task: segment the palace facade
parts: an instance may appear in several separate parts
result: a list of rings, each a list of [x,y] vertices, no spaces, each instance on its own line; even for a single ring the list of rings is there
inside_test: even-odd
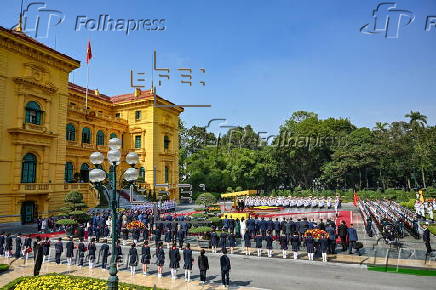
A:
[[[155,107],[154,102],[160,105],[173,105],[172,103],[154,94],[152,90],[134,90],[128,94],[110,97],[90,88],[85,102],[86,89],[68,81],[69,73],[80,66],[80,62],[40,43],[22,33],[0,27],[0,208],[0,222],[21,221],[28,224],[38,216],[48,216],[64,205],[64,196],[72,190],[81,191],[88,206],[93,207],[99,203],[98,193],[89,182],[89,170],[93,168],[88,156],[96,150],[107,154],[108,148],[107,143],[110,138],[116,137],[122,140],[122,157],[132,151],[137,152],[141,162],[136,166],[140,171],[139,183],[146,193],[155,194],[161,191],[168,191],[170,199],[178,199],[179,114],[184,110],[179,107]],[[121,177],[128,165],[123,161],[118,168],[117,176]],[[168,184],[167,188],[155,184]],[[109,170],[105,164],[104,169]]]

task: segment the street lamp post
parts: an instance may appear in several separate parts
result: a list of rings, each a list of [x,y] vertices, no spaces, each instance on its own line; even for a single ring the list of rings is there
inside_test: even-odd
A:
[[[112,171],[111,186],[111,191],[112,191],[110,203],[112,212],[112,228],[111,233],[112,245],[112,251],[111,262],[109,272],[108,285],[108,289],[118,289],[118,281],[116,261],[117,256],[116,249],[116,245],[118,240],[117,221],[118,223],[117,210],[118,206],[117,197],[117,183],[116,170],[121,160],[121,140],[117,138],[113,138],[109,140],[108,145],[110,149],[106,156],[111,166],[110,170]],[[104,156],[101,152],[95,152],[90,155],[90,161],[97,167],[90,171],[89,175],[91,183],[95,183],[105,187],[100,183],[106,179],[106,172],[100,168],[105,159]],[[136,152],[129,152],[126,157],[126,162],[132,166],[125,171],[123,176],[126,181],[132,182],[138,179],[139,174],[138,170],[134,166],[138,163],[139,158]]]

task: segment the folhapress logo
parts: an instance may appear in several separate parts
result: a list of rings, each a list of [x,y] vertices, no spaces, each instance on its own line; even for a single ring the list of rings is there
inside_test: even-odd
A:
[[[376,34],[384,34],[386,38],[398,38],[400,29],[410,24],[414,21],[415,17],[412,11],[397,9],[397,4],[392,2],[386,2],[384,3],[380,3],[377,8],[373,10],[373,21],[361,27],[360,30],[362,33],[371,35]]]
[[[23,10],[22,15],[22,31],[29,35],[35,38],[48,38],[50,30],[61,23],[65,20],[65,16],[62,12],[58,10],[48,9],[46,3],[42,2],[32,2]]]
[[[100,15],[96,18],[92,18],[85,16],[76,16],[75,31],[87,30],[88,31],[119,31],[123,32],[127,35],[132,32],[141,30],[148,31],[161,31],[166,29],[165,24],[166,19],[112,19],[109,15],[103,14],[105,15]]]

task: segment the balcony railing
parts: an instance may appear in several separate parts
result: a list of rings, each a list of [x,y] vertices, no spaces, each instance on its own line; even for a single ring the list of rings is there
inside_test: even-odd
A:
[[[29,191],[48,191],[50,187],[51,184],[47,183],[21,183],[19,187],[20,190]]]
[[[88,183],[65,183],[64,185],[64,189],[67,190],[89,190],[90,188],[90,184]]]

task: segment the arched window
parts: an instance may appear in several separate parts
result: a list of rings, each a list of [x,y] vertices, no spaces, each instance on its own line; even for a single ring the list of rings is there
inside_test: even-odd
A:
[[[65,182],[69,183],[73,181],[73,163],[71,162],[66,162],[65,167]]]
[[[38,125],[40,125],[42,120],[42,114],[43,112],[40,107],[39,104],[33,101],[31,101],[27,103],[25,108],[26,112],[26,116],[25,121],[26,123],[30,123]]]
[[[145,180],[145,168],[143,167],[141,167],[139,172],[139,176],[138,180],[144,182]]]
[[[166,134],[164,137],[164,149],[169,149],[170,140],[168,136]]]
[[[110,134],[110,139],[117,138],[117,134],[113,133]]]
[[[104,145],[104,137],[105,137],[103,132],[100,129],[97,133],[96,140],[97,138],[96,143],[98,145]]]
[[[73,141],[75,141],[75,128],[73,124],[69,123],[68,123],[66,127],[66,140]]]
[[[169,168],[167,167],[165,167],[164,174],[164,179],[165,181],[163,182],[168,183],[169,181]]]
[[[37,158],[34,154],[28,153],[23,157],[22,165],[21,182],[22,183],[35,183],[36,179]]]
[[[86,143],[89,144],[91,143],[91,131],[90,129],[85,127],[84,129],[83,127],[82,134],[82,143]]]
[[[89,182],[89,167],[87,163],[83,163],[81,166],[80,171],[80,181],[85,183]]]

